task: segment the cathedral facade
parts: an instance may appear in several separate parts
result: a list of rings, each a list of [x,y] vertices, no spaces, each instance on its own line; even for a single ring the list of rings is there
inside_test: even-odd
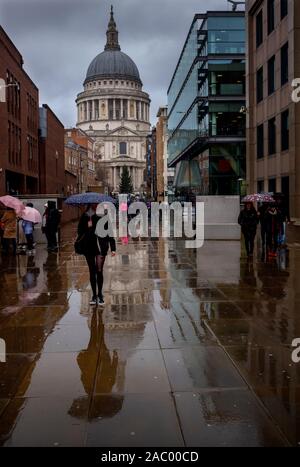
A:
[[[107,32],[107,40],[104,51],[95,57],[89,66],[84,84],[84,91],[78,95],[76,100],[77,108],[77,126],[95,139],[95,150],[98,161],[99,170],[103,180],[110,190],[118,192],[122,172],[126,166],[130,173],[135,192],[142,192],[144,188],[144,183],[146,164],[146,139],[150,129],[150,99],[148,94],[143,91],[143,87],[138,68],[130,57],[122,52],[119,44],[117,27],[114,18],[113,9],[111,9],[110,19]]]

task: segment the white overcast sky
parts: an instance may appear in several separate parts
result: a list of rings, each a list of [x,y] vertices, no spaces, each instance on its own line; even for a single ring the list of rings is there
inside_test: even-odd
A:
[[[167,105],[167,90],[191,23],[195,13],[199,13],[214,9],[229,10],[230,6],[225,0],[13,0],[0,0],[0,23],[23,56],[25,69],[40,90],[40,104],[47,103],[54,111],[65,126],[74,126],[76,122],[76,112],[75,99],[77,94],[83,90],[82,85],[89,64],[98,53],[102,52],[105,44],[110,5],[114,5],[115,17],[117,24],[121,49],[131,57],[138,66],[145,91],[149,93],[152,101],[151,107],[152,123],[155,123],[155,118],[159,105]]]

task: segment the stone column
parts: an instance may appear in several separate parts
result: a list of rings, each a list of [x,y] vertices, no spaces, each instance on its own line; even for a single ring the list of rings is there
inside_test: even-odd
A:
[[[128,119],[130,119],[130,99],[128,99],[127,104],[127,111]]]
[[[120,111],[121,115],[120,116],[120,120],[124,119],[123,118],[123,100],[121,97],[120,102]]]
[[[95,120],[95,102],[93,98],[92,103],[92,120]]]
[[[117,179],[116,175],[117,171],[117,167],[113,167],[114,176],[114,180],[113,184],[114,186],[114,190],[116,190],[117,186]]]

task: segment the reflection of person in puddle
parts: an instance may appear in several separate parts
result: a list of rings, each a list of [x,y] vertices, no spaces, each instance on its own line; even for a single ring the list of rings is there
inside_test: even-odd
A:
[[[37,283],[37,279],[39,275],[40,271],[40,268],[36,267],[35,266],[35,260],[34,256],[28,256],[27,263],[27,269],[26,273],[22,278],[23,285],[23,289],[26,290],[36,287]]]
[[[284,290],[284,287],[289,276],[289,272],[281,269],[280,264],[265,262],[260,264],[260,266],[258,269],[258,277],[261,282],[261,291],[265,294],[269,295],[271,299],[279,299],[283,298],[286,294]]]
[[[105,403],[98,403],[93,408],[92,418],[107,417],[111,417],[121,410],[123,403],[124,396],[110,394],[115,385],[118,365],[118,355],[116,351],[110,352],[107,348],[104,341],[104,327],[101,314],[96,310],[94,310],[91,321],[90,328],[91,333],[89,343],[86,350],[82,350],[77,357],[77,362],[81,372],[81,380],[85,391],[88,396],[93,393],[96,373],[97,375],[97,380],[101,385],[101,393],[105,395]],[[88,397],[82,397],[74,400],[69,414],[75,417],[80,417],[80,413],[84,411],[86,416],[86,409],[88,405]]]
[[[46,276],[45,285],[48,290],[45,290],[51,293],[51,304],[55,305],[56,300],[58,305],[63,305],[67,303],[67,286],[63,284],[62,277],[59,266],[59,254],[48,253],[46,261],[43,265],[44,272],[46,270]]]

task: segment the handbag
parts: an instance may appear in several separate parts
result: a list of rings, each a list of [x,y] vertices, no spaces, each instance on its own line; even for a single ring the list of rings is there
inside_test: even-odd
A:
[[[74,247],[76,254],[83,255],[85,254],[85,233],[80,236],[78,236],[74,244]]]

